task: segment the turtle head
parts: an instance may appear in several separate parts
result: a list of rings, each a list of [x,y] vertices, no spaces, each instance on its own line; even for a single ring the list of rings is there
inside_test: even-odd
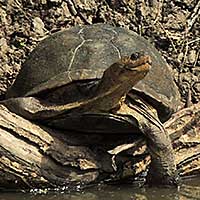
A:
[[[112,65],[105,71],[104,76],[110,79],[110,83],[111,82],[116,85],[117,84],[124,85],[122,84],[133,86],[139,81],[144,78],[149,71],[151,67],[151,60],[150,56],[146,55],[137,55],[133,54],[133,55],[129,57],[129,56],[122,57],[120,60]]]
[[[138,81],[142,80],[146,75],[150,69],[151,65],[151,60],[150,56],[142,55],[138,56],[134,54],[134,56],[129,56],[131,57],[126,56],[122,58],[117,62],[113,64],[108,68],[105,71],[101,80],[97,86],[96,88],[96,92],[93,94],[96,96],[101,94],[104,98],[100,104],[103,104],[105,110],[107,105],[107,110],[109,110],[118,106],[120,101],[122,97],[128,93]]]

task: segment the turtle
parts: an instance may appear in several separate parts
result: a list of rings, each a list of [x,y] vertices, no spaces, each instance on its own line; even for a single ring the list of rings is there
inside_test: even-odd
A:
[[[116,133],[133,133],[137,132],[145,134],[147,144],[151,157],[151,162],[148,179],[151,183],[172,185],[176,183],[177,178],[173,150],[170,139],[162,124],[177,110],[180,103],[180,96],[177,88],[174,82],[172,72],[166,62],[155,48],[145,39],[134,32],[120,27],[116,27],[106,24],[92,24],[94,25],[76,26],[53,34],[42,41],[39,44],[32,52],[23,65],[14,83],[8,91],[4,103],[10,110],[28,119],[40,121],[48,126],[60,129],[74,130],[82,133],[86,132],[103,134]]]

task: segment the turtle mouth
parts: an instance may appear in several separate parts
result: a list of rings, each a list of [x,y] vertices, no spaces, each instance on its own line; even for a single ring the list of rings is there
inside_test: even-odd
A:
[[[148,72],[150,70],[152,62],[151,59],[151,57],[147,55],[143,56],[141,56],[135,60],[133,60],[130,58],[128,65],[125,65],[125,69],[129,71],[142,71],[146,72],[144,71]]]

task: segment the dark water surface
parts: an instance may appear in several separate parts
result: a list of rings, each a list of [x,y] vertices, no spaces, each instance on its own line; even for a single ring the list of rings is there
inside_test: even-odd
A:
[[[85,191],[67,193],[69,192],[48,192],[48,194],[21,193],[14,193],[0,192],[0,200],[33,200],[31,199],[38,200],[193,200],[200,199],[200,177],[194,179],[185,181],[180,185],[178,189],[172,188],[149,188],[145,187],[141,188],[136,188],[130,185],[112,186],[101,186],[84,190]]]

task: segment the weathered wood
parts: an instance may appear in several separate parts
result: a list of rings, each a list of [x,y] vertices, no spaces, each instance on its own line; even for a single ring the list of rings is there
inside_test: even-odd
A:
[[[68,132],[61,132],[44,127],[33,123],[11,112],[4,106],[0,104],[0,187],[11,188],[20,188],[57,187],[61,186],[72,187],[76,185],[88,184],[96,181],[108,179],[113,179],[136,175],[145,169],[150,162],[150,158],[147,153],[144,138],[137,138],[136,136],[124,135],[109,135],[87,134]],[[178,112],[164,125],[172,139],[175,152],[176,161],[180,175],[200,174],[200,103]],[[119,171],[115,171],[115,164],[118,170],[120,165],[123,171],[119,176],[117,175]],[[128,168],[135,166],[135,170],[128,170]],[[131,160],[131,167],[129,165]]]
[[[8,111],[5,107],[1,106],[0,117],[0,146],[1,150],[0,153],[1,157],[0,164],[0,185],[7,187],[37,187],[44,186],[46,187],[72,184],[81,180],[85,183],[95,180],[98,175],[98,169],[100,165],[96,160],[95,154],[89,149],[83,146],[74,146],[71,141],[67,144],[61,139],[54,135],[59,134],[43,127],[34,124]]]
[[[180,175],[185,176],[192,174],[200,174],[200,103],[197,104],[192,106],[188,108],[181,110],[173,115],[169,121],[165,124],[165,128],[167,129],[170,136],[173,142],[173,145],[175,152],[177,166],[179,170]]]

